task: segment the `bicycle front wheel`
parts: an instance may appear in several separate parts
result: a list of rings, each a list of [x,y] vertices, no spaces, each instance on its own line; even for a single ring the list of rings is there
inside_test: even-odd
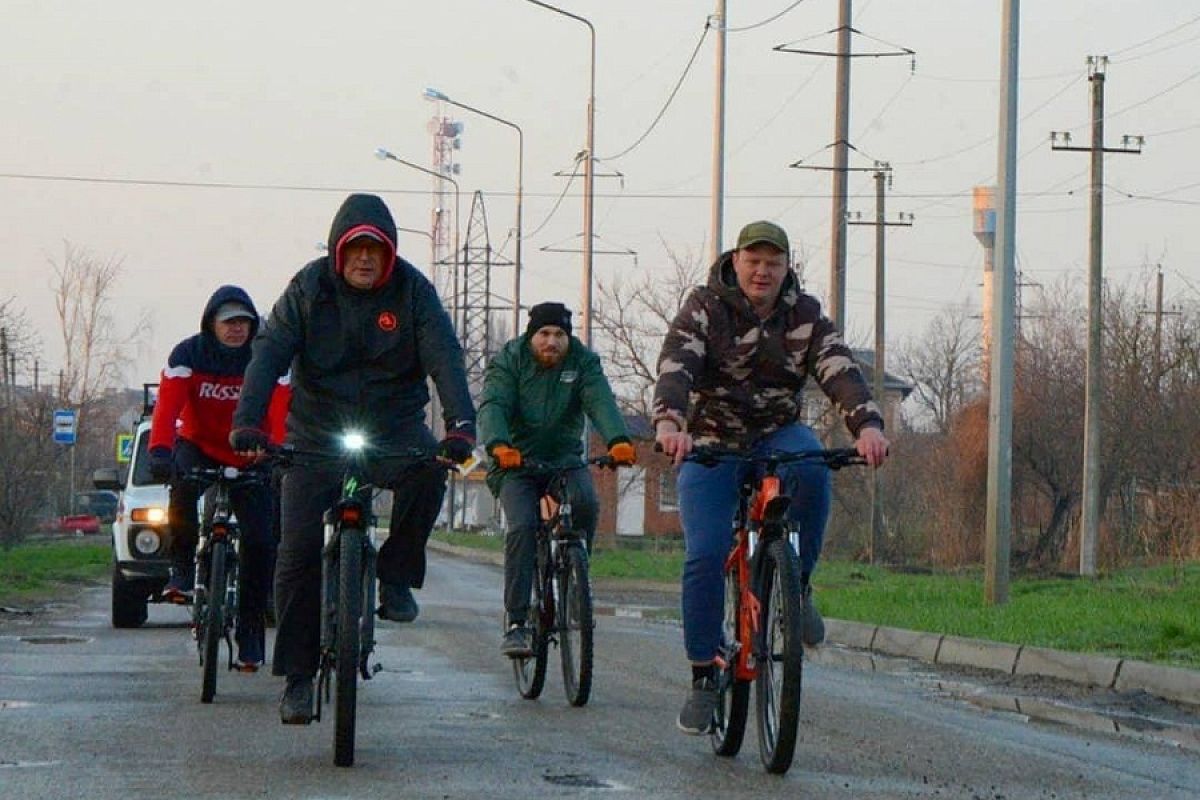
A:
[[[336,626],[335,660],[334,665],[336,676],[335,699],[335,731],[334,762],[336,766],[347,767],[353,765],[356,719],[356,696],[359,656],[359,623],[362,612],[362,561],[364,534],[360,528],[343,527],[340,533]]]
[[[722,630],[722,653],[726,665],[717,673],[718,702],[710,738],[714,751],[717,755],[729,757],[736,756],[742,746],[748,715],[750,688],[749,681],[736,678],[736,665],[743,638],[739,628],[741,597],[741,588],[736,565],[726,569],[724,580],[724,610]]]
[[[201,657],[202,677],[201,703],[211,703],[215,695],[217,678],[217,663],[219,659],[219,646],[224,634],[225,622],[225,599],[228,578],[226,567],[227,544],[223,541],[213,541],[209,546],[209,566],[205,592],[202,602],[198,596],[195,600],[204,604],[198,615],[200,624],[198,638]]]
[[[588,702],[592,685],[594,615],[588,567],[588,558],[584,547],[580,544],[567,547],[564,553],[564,561],[557,576],[559,584],[559,641],[564,687],[568,700],[572,706],[580,707]]]
[[[770,773],[783,774],[790,768],[797,739],[802,678],[802,621],[800,571],[797,555],[786,540],[778,539],[769,544],[763,553],[758,592],[761,604],[760,630],[761,650],[757,653],[756,706],[760,756],[765,767]]]
[[[530,618],[528,622],[531,635],[532,654],[524,658],[516,658],[512,660],[514,675],[519,693],[526,699],[535,699],[539,697],[544,687],[547,664],[549,628],[553,621],[552,597],[549,593],[549,588],[545,583],[545,572],[543,558],[539,555],[535,568],[533,596],[529,611]]]

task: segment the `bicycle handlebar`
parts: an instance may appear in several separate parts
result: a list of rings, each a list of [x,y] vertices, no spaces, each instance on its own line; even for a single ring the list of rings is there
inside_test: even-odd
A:
[[[593,466],[610,469],[614,469],[619,465],[610,454],[593,457],[570,464],[554,464],[534,459],[522,459],[522,463],[519,467],[504,469],[505,472],[518,472],[522,471],[537,472],[544,472],[567,471]]]
[[[722,448],[701,446],[693,449],[683,460],[697,463],[703,466],[711,467],[721,463],[743,463],[760,465],[769,463],[784,464],[806,462],[821,462],[834,471],[850,465],[866,465],[868,461],[853,448],[817,449],[791,452],[787,451],[770,451],[760,454]]]
[[[383,459],[405,461],[414,466],[423,465],[438,466],[449,471],[458,467],[453,461],[438,456],[436,450],[417,447],[391,449],[373,446],[368,446],[358,451],[313,450],[299,449],[289,445],[273,446],[268,452],[275,454],[282,465],[289,466],[295,457],[306,457],[326,461],[344,461],[361,458]]]

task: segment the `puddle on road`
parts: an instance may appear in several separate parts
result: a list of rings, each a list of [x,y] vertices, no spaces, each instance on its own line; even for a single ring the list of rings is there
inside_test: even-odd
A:
[[[40,645],[53,645],[87,643],[91,641],[91,637],[85,637],[69,635],[31,635],[18,637],[24,643]]]
[[[0,700],[0,710],[17,709],[33,707],[35,704],[27,701],[7,700]]]
[[[611,784],[589,775],[580,773],[564,773],[562,774],[546,774],[542,776],[545,781],[554,785],[575,788],[609,789],[616,788]]]
[[[598,604],[594,606],[594,613],[599,616],[607,616],[619,618],[657,620],[668,619],[678,614],[677,610],[654,606]]]

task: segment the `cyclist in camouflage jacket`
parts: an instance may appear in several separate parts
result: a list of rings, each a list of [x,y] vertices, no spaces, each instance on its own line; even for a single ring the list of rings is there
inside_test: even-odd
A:
[[[710,468],[682,460],[695,445],[712,445],[754,453],[816,449],[822,446],[811,428],[801,423],[804,386],[810,374],[833,402],[863,457],[877,467],[888,453],[882,417],[848,348],[816,299],[802,292],[788,264],[790,249],[785,231],[770,222],[756,222],[743,227],[735,250],[723,254],[713,266],[706,286],[694,288],[669,328],[659,359],[653,411],[657,442],[679,467],[677,486],[686,550],[682,595],[685,647],[692,666],[692,689],[676,724],[688,734],[709,732],[716,698],[714,659],[719,645],[723,612],[723,562],[731,543],[731,530],[742,466],[729,463]],[[803,638],[808,645],[824,640],[824,625],[812,601],[809,579],[820,553],[831,500],[831,480],[824,466],[796,464],[781,470],[786,490],[793,500],[788,515],[800,533],[803,598]]]

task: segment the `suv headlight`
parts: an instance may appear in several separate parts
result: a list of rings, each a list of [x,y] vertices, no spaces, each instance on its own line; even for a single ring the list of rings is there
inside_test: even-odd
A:
[[[167,521],[167,514],[166,510],[160,507],[146,507],[142,508],[135,508],[130,513],[131,522],[154,524],[159,524]]]
[[[147,556],[153,555],[159,551],[162,545],[162,540],[160,535],[154,528],[141,528],[133,535],[133,544],[136,551],[141,555]]]

